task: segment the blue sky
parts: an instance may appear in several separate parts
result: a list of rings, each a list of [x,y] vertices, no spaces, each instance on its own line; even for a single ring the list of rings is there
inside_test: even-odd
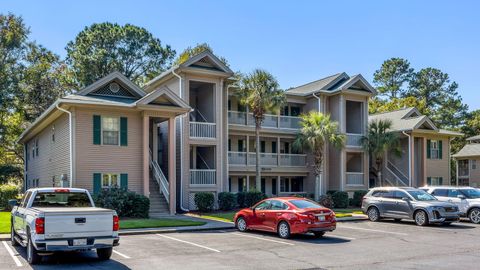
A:
[[[480,15],[480,1],[292,1],[150,1],[137,0],[132,1],[1,1],[0,13],[10,12],[23,16],[25,23],[31,27],[32,38],[58,54],[65,56],[64,46],[86,26],[96,22],[110,21],[121,24],[130,23],[144,27],[165,43],[170,45],[179,52],[188,46],[203,42],[210,43],[216,54],[226,57],[234,70],[246,72],[258,67],[264,68],[275,75],[283,88],[300,85],[342,71],[352,74],[362,73],[371,83],[373,73],[386,58],[401,57],[408,59],[415,69],[431,66],[448,73],[452,79],[459,83],[459,92],[471,110],[480,108],[477,79],[480,74],[478,66],[480,59]]]

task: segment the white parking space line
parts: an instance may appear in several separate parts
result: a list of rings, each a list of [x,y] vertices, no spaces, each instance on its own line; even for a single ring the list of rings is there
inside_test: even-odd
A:
[[[220,253],[222,251],[208,247],[194,243],[187,241],[164,235],[160,234],[155,234],[158,236],[172,240],[184,243],[195,246],[201,248],[206,249],[211,251]]]
[[[337,226],[340,228],[356,230],[368,231],[375,232],[383,233],[388,234],[399,235],[406,236],[409,234],[397,232],[386,231],[373,229],[361,228],[347,226],[343,226],[343,225],[341,226]]]
[[[262,237],[258,237],[242,233],[231,233],[234,235],[245,237],[261,240],[271,242],[282,244],[289,245],[293,246],[295,244],[286,242],[270,239],[269,239]]]
[[[3,242],[2,240],[3,244],[7,250],[7,251],[14,261],[19,268],[20,266],[21,268],[22,264],[15,254],[14,253],[10,246],[4,241]]]
[[[115,250],[113,250],[114,253],[124,258],[128,259],[132,258],[128,256]]]

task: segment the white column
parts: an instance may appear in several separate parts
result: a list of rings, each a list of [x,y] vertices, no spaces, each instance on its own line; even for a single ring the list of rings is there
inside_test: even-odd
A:
[[[459,163],[457,159],[456,161],[456,186],[458,186],[459,182],[459,167],[458,169]]]
[[[158,162],[158,124],[154,122],[153,121],[152,129],[153,127],[152,134],[153,138],[152,139],[152,157],[155,162]]]
[[[344,149],[341,149],[340,152],[341,152],[340,157],[340,172],[341,170],[340,179],[340,190],[344,192],[345,181],[346,153]],[[340,133],[345,134],[346,127],[345,98],[343,95],[340,95]]]
[[[168,170],[169,192],[169,206],[170,214],[173,215],[176,213],[176,183],[175,154],[176,150],[175,133],[175,118],[173,117],[168,120]]]
[[[143,132],[142,136],[143,154],[143,192],[145,196],[149,197],[149,116],[143,115]]]

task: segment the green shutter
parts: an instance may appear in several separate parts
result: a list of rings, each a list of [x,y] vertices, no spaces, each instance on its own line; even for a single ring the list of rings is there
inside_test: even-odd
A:
[[[98,115],[93,115],[93,144],[98,145],[102,144],[101,143],[101,117]]]
[[[427,177],[427,185],[431,185],[431,177]]]
[[[93,176],[93,191],[94,195],[99,194],[99,193],[101,189],[101,174],[99,173],[94,173]]]
[[[443,148],[442,145],[442,140],[440,140],[438,141],[439,153],[439,159],[442,159]]]
[[[121,188],[126,190],[127,188],[128,190],[128,174],[121,174],[120,177],[120,186]]]
[[[120,120],[120,145],[123,146],[127,146],[128,144],[128,121],[127,117],[121,117]]]
[[[439,177],[439,185],[443,185],[443,177]]]
[[[431,157],[431,140],[427,140],[427,159],[430,159]]]

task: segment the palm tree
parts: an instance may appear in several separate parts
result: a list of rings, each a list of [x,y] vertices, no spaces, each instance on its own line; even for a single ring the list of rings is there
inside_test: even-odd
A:
[[[382,170],[384,162],[385,154],[389,151],[393,151],[393,153],[397,155],[401,155],[401,152],[398,135],[395,133],[390,131],[392,124],[391,120],[379,120],[370,122],[368,128],[368,132],[366,136],[362,137],[361,142],[365,151],[368,151],[371,159],[371,161],[375,163],[376,167],[373,168],[377,175],[377,184],[382,185]]]
[[[286,99],[284,91],[279,89],[279,84],[273,75],[264,70],[256,69],[249,74],[241,76],[239,83],[240,88],[237,92],[237,96],[241,104],[247,106],[252,114],[255,122],[256,152],[256,189],[261,190],[260,161],[260,134],[261,124],[264,119],[266,113],[271,112],[278,112],[281,107],[286,103]]]
[[[333,121],[330,119],[330,115],[321,113],[322,112],[311,111],[310,113],[301,115],[301,121],[300,123],[301,129],[292,145],[295,151],[307,150],[313,154],[314,161],[312,165],[315,175],[315,200],[318,200],[320,195],[319,188],[321,185],[321,178],[324,155],[325,146],[330,143],[337,148],[342,148],[346,140],[345,135],[340,134],[338,128],[338,122]]]

